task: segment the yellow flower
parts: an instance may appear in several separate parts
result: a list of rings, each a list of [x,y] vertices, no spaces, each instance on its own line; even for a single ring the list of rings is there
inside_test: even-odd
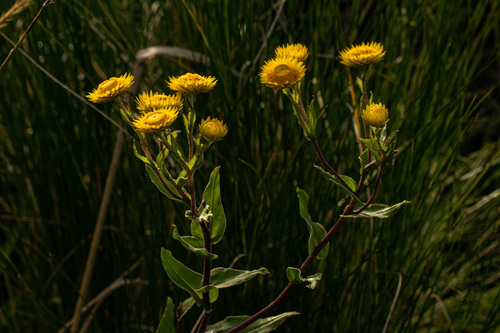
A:
[[[387,108],[381,103],[376,104],[372,103],[366,107],[366,108],[362,113],[362,118],[364,123],[371,126],[377,127],[381,127],[389,121]]]
[[[360,45],[355,46],[351,46],[351,48],[347,48],[340,52],[341,63],[349,67],[359,67],[380,62],[383,58],[386,52],[385,52],[381,43],[372,42],[368,44],[363,43]]]
[[[169,128],[173,123],[176,119],[178,115],[178,109],[171,107],[166,108],[156,109],[150,112],[142,114],[139,118],[132,123],[137,132],[144,132],[150,134],[156,134],[161,132]]]
[[[303,63],[292,57],[277,57],[268,61],[262,66],[260,75],[262,83],[275,90],[279,90],[292,87],[303,79],[306,70]]]
[[[187,73],[179,77],[170,77],[167,82],[170,89],[178,92],[184,94],[196,94],[202,92],[207,92],[213,89],[217,82],[216,78],[211,76],[206,77],[195,73]]]
[[[150,93],[144,92],[136,98],[137,108],[139,110],[143,113],[149,112],[155,109],[161,109],[171,107],[181,110],[183,105],[181,95],[179,94],[166,95],[164,94],[150,92]]]
[[[127,73],[119,77],[113,77],[99,84],[98,88],[94,90],[86,96],[91,102],[97,103],[101,103],[113,100],[115,98],[123,94],[129,90],[133,83],[134,77],[130,74]]]
[[[280,46],[275,49],[275,55],[277,58],[282,57],[291,57],[303,62],[307,59],[309,54],[308,49],[304,45],[300,44],[296,43],[298,44],[288,44],[285,46]]]
[[[211,119],[209,116],[207,119],[201,121],[199,128],[200,134],[208,141],[218,141],[222,140],[228,131],[227,125],[223,124],[223,122],[216,118]]]

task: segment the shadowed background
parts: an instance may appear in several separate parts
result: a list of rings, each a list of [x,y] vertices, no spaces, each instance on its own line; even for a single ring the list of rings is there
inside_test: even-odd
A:
[[[345,46],[372,41],[381,42],[387,51],[384,61],[373,67],[367,85],[390,112],[389,130],[400,130],[396,163],[385,171],[377,203],[396,203],[405,199],[413,201],[389,220],[359,220],[345,224],[332,242],[328,259],[315,263],[309,273],[322,272],[324,276],[315,290],[298,287],[278,312],[297,311],[302,315],[288,319],[277,331],[283,332],[500,332],[500,233],[499,106],[497,90],[486,94],[499,83],[500,5],[495,1],[351,1],[254,1],[222,0],[204,1],[58,0],[48,7],[21,47],[37,63],[81,97],[107,78],[134,71],[137,52],[151,46],[176,46],[208,56],[209,64],[179,58],[175,55],[149,58],[138,81],[138,90],[168,91],[165,80],[189,71],[217,77],[217,86],[211,93],[198,95],[199,117],[222,117],[230,129],[226,139],[213,145],[198,176],[200,193],[213,167],[221,166],[221,192],[228,223],[224,240],[213,249],[220,256],[213,265],[227,267],[238,257],[233,267],[243,269],[268,268],[271,273],[241,286],[222,290],[214,308],[212,323],[229,315],[254,314],[276,296],[286,283],[285,268],[300,265],[307,255],[307,226],[299,216],[296,186],[310,194],[310,215],[329,229],[340,212],[345,199],[341,192],[326,181],[312,165],[318,162],[311,143],[305,141],[287,99],[260,84],[258,75],[261,64],[272,56],[276,45],[301,42],[310,49],[302,98],[316,98],[319,107],[328,106],[318,121],[317,138],[327,160],[341,173],[355,176],[359,171],[358,149],[353,130],[346,68],[339,63],[338,54]],[[18,51],[0,75],[0,331],[55,332],[72,316],[118,131],[118,127],[65,90]],[[147,332],[156,329],[168,295],[177,304],[189,295],[170,283],[160,263],[160,247],[167,247],[191,268],[201,271],[202,260],[191,255],[170,236],[173,222],[183,231],[188,228],[181,205],[168,201],[149,180],[142,163],[133,156],[131,137],[126,135],[89,292],[91,300],[134,264],[139,263],[126,277],[130,283],[101,298],[89,328],[93,332]],[[0,30],[5,35],[16,42],[44,1],[36,1]],[[0,53],[2,61],[13,47],[0,35]],[[96,106],[120,123],[111,103]],[[0,13],[11,7],[14,1],[1,1]],[[192,324],[197,318],[193,310],[185,319]]]

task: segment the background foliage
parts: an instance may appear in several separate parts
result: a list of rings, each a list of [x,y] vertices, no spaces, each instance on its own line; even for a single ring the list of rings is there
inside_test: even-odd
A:
[[[382,332],[386,326],[387,332],[500,332],[500,218],[499,124],[497,91],[482,100],[489,90],[499,84],[500,4],[496,1],[259,1],[222,0],[204,1],[58,0],[48,8],[21,47],[36,62],[82,97],[106,78],[133,71],[137,51],[153,45],[178,46],[210,56],[209,66],[172,57],[159,57],[148,60],[138,90],[167,90],[165,79],[191,71],[220,79],[213,93],[198,96],[203,116],[221,116],[230,129],[226,139],[211,148],[202,179],[207,180],[211,169],[220,164],[222,198],[228,221],[226,236],[213,250],[220,255],[215,265],[252,269],[267,266],[271,274],[229,291],[223,289],[214,310],[213,321],[235,314],[253,314],[277,295],[286,282],[285,267],[298,266],[307,255],[307,229],[298,212],[296,185],[309,192],[311,216],[330,228],[345,198],[312,167],[317,161],[312,146],[303,140],[290,106],[282,96],[260,85],[257,72],[276,46],[289,42],[303,42],[312,52],[307,64],[305,96],[315,96],[320,107],[328,105],[318,124],[318,138],[328,161],[344,174],[355,174],[359,167],[352,123],[346,70],[336,56],[344,46],[365,41],[380,41],[387,50],[386,59],[377,66],[368,83],[376,97],[390,108],[390,130],[400,130],[398,159],[385,174],[377,202],[394,203],[407,199],[413,202],[388,221],[357,220],[344,226],[331,245],[329,258],[312,266],[324,276],[315,291],[299,287],[280,310],[301,312],[279,328],[281,332]],[[55,331],[71,318],[118,130],[114,125],[62,88],[18,52],[0,74],[0,331]],[[172,286],[160,264],[160,247],[167,247],[191,267],[200,269],[201,260],[189,256],[171,237],[171,224],[183,220],[182,208],[163,197],[149,181],[141,162],[135,160],[127,135],[89,295],[96,296],[136,262],[140,264],[126,277],[135,282],[115,290],[101,303],[90,326],[92,332],[152,331],[158,323],[168,295],[178,304],[188,295]],[[44,1],[38,1],[0,31],[16,41]],[[12,46],[0,35],[0,55],[5,58]],[[1,1],[0,12],[7,10],[14,1]],[[112,105],[105,104],[98,107],[110,115]]]

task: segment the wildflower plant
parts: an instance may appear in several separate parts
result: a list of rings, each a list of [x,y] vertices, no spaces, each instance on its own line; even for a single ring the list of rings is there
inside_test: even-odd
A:
[[[198,123],[199,113],[196,106],[197,94],[211,92],[217,83],[216,77],[187,73],[178,77],[170,77],[166,84],[176,93],[169,95],[144,91],[136,99],[136,113],[131,109],[124,97],[133,82],[133,77],[128,74],[106,80],[86,97],[96,103],[116,101],[122,117],[136,132],[139,142],[133,144],[135,156],[143,162],[151,180],[165,196],[186,206],[185,223],[189,224],[190,235],[181,235],[180,231],[188,228],[173,227],[173,238],[181,243],[183,247],[203,260],[203,272],[196,272],[174,257],[173,253],[165,248],[161,250],[162,265],[171,281],[189,294],[189,298],[179,304],[175,312],[173,301],[169,298],[157,332],[175,332],[174,312],[177,313],[177,333],[183,332],[185,313],[196,305],[201,309],[200,319],[191,331],[210,332],[269,332],[279,326],[285,319],[298,313],[288,312],[270,317],[265,317],[279,305],[296,286],[303,283],[313,290],[321,279],[321,273],[306,274],[314,259],[323,260],[328,256],[330,240],[346,220],[358,218],[388,218],[407,200],[391,206],[374,203],[384,169],[394,154],[396,134],[387,135],[389,112],[383,103],[373,103],[373,96],[368,97],[366,86],[366,73],[371,65],[381,61],[385,53],[381,44],[371,43],[353,47],[340,53],[340,57],[345,65],[351,67],[361,67],[361,77],[356,80],[361,91],[360,109],[365,127],[365,136],[356,138],[364,147],[359,159],[361,164],[356,180],[339,172],[326,161],[316,138],[317,112],[312,101],[306,105],[301,98],[301,87],[307,71],[304,62],[309,56],[308,48],[301,44],[289,44],[275,49],[275,57],[265,62],[261,69],[260,78],[262,83],[273,90],[280,91],[289,99],[294,113],[306,139],[312,143],[321,165],[316,165],[319,175],[338,186],[349,199],[337,221],[328,232],[319,222],[314,222],[308,210],[309,195],[297,186],[299,204],[298,211],[309,229],[308,256],[300,266],[287,268],[286,273],[289,282],[277,298],[253,316],[232,316],[209,326],[213,303],[218,299],[220,289],[242,284],[256,276],[267,274],[268,270],[264,267],[249,271],[213,266],[213,261],[219,257],[213,250],[213,246],[222,240],[226,227],[226,218],[221,200],[219,166],[213,170],[202,194],[196,193],[196,171],[203,166],[204,155],[211,145],[225,138],[229,128],[220,119],[207,116]],[[185,134],[185,142],[181,131],[172,129],[174,122],[182,116]],[[176,164],[176,168],[164,162],[167,158]],[[156,142],[155,147],[148,144],[152,141]]]

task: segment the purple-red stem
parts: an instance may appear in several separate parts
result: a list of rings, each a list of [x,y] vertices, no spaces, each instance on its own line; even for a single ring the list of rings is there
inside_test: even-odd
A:
[[[319,145],[315,137],[311,135],[311,141],[313,144],[315,148],[318,157],[320,161],[325,167],[329,173],[335,176],[342,185],[344,187],[348,190],[353,194],[355,194],[350,188],[347,184],[342,178],[328,163],[325,159],[321,152]]]
[[[339,229],[345,219],[344,215],[355,215],[360,213],[367,208],[370,203],[372,202],[379,185],[385,164],[385,155],[382,159],[375,186],[371,196],[367,203],[357,210],[353,211],[355,203],[354,199],[352,197],[349,204],[337,221],[325,236],[316,246],[312,252],[301,265],[300,270],[301,275],[305,273],[322,249],[328,244]],[[267,306],[237,326],[226,332],[227,333],[235,333],[247,327],[260,318],[265,316],[281,303],[297,284],[296,282],[289,282],[277,298]],[[374,162],[366,165],[360,178],[356,192],[357,195],[361,192],[367,172],[375,163]],[[313,143],[316,142],[314,139]],[[319,150],[318,146],[317,153]]]

